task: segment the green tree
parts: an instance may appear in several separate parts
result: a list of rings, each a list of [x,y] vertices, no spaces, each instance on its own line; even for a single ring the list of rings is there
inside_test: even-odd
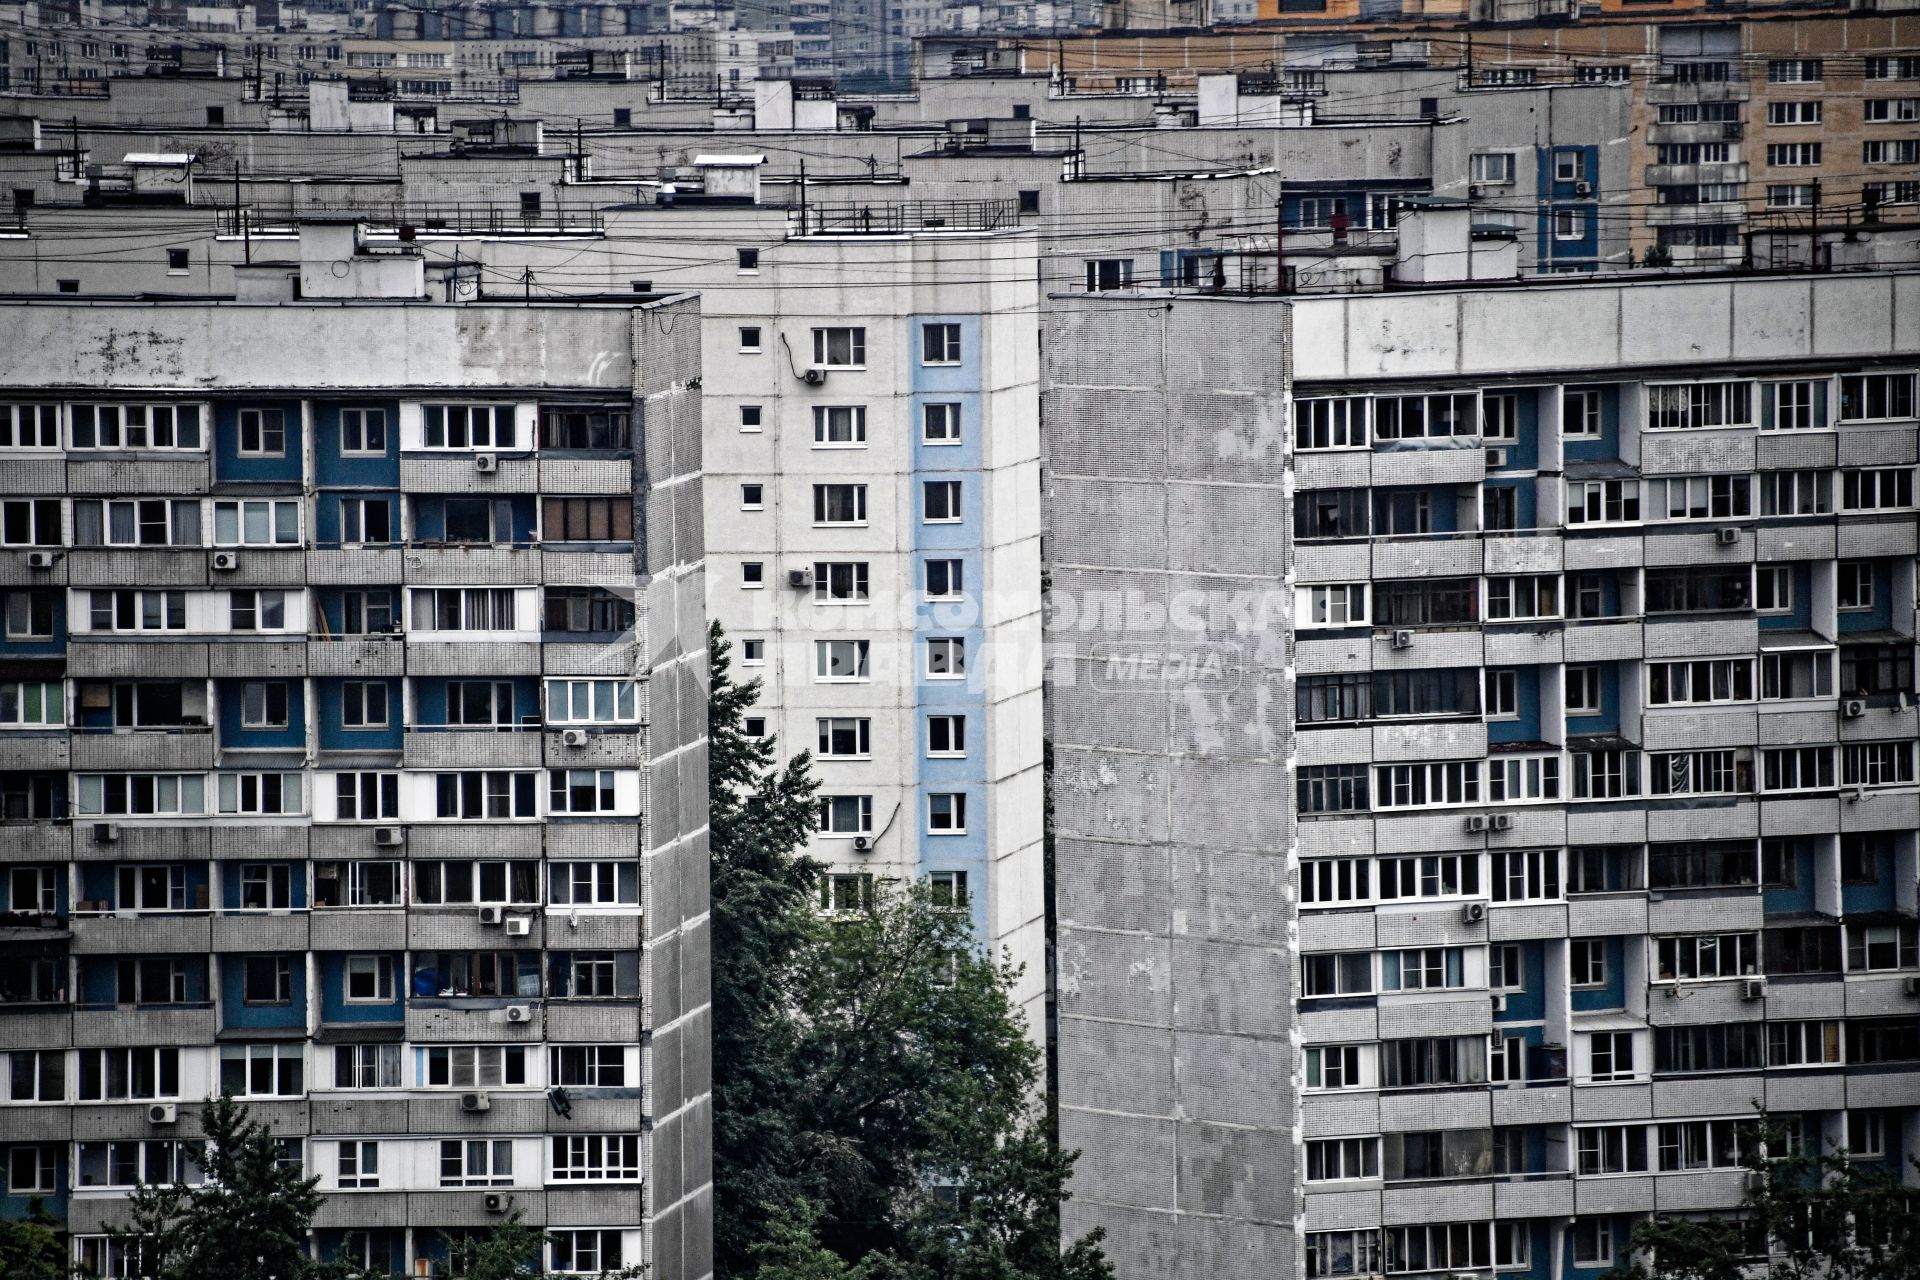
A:
[[[752,1273],[755,1243],[770,1238],[775,1212],[795,1213],[806,1194],[790,1111],[779,1103],[793,1080],[793,980],[816,926],[810,907],[818,866],[798,854],[815,827],[814,784],[806,752],[776,768],[774,740],[747,737],[742,713],[757,700],[760,682],[736,683],[731,676],[730,647],[716,621],[709,635],[709,738],[714,1126],[715,1266],[722,1278]]]
[[[22,1219],[0,1219],[0,1276],[10,1280],[63,1280],[68,1274],[66,1251],[58,1230],[58,1222],[47,1212],[43,1201],[36,1197],[29,1200],[27,1216]]]
[[[1886,1164],[1853,1160],[1844,1150],[1817,1152],[1791,1140],[1786,1126],[1762,1112],[1743,1137],[1743,1163],[1749,1172],[1739,1209],[1730,1215],[1694,1218],[1657,1215],[1637,1223],[1632,1236],[1637,1256],[1611,1273],[1618,1280],[1791,1280],[1907,1280],[1920,1275],[1920,1188],[1903,1185]],[[1754,1270],[1762,1255],[1769,1259],[1763,1272]]]
[[[199,1119],[207,1142],[200,1162],[205,1176],[201,1184],[152,1184],[139,1187],[129,1199],[131,1227],[113,1233],[121,1240],[140,1249],[145,1280],[302,1280],[322,1273],[308,1254],[308,1227],[320,1204],[316,1178],[303,1176],[298,1164],[282,1164],[280,1148],[269,1127],[250,1118],[244,1106],[225,1094],[206,1102]]]

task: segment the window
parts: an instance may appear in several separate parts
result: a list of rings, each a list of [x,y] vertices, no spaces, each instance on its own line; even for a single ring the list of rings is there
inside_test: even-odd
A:
[[[1364,448],[1368,446],[1368,400],[1362,397],[1304,399],[1295,401],[1293,407],[1296,448],[1303,450],[1318,450]]]
[[[1867,141],[1862,144],[1863,163],[1877,165],[1912,165],[1920,162],[1920,139],[1879,139]]]
[[[1915,393],[1915,375],[1911,373],[1846,375],[1841,378],[1840,418],[1844,421],[1871,421],[1905,419],[1914,417]]]
[[[1455,947],[1432,947],[1383,952],[1380,957],[1380,991],[1394,991],[1455,989],[1466,986],[1463,949]]]
[[[556,769],[549,771],[549,812],[555,815],[591,815],[616,813],[620,808],[617,798],[616,771],[609,769]]]
[[[841,328],[816,328],[812,330],[813,365],[817,366],[849,368],[864,367],[866,362],[866,330],[862,327],[845,327]]]
[[[259,456],[284,457],[286,453],[286,428],[284,411],[279,409],[241,409],[238,413],[238,452],[243,456]]]
[[[60,413],[58,404],[41,404],[0,403],[0,449],[57,449],[60,445]]]
[[[1699,477],[1654,479],[1647,482],[1647,502],[1649,514],[1655,519],[1678,520],[1731,519],[1745,518],[1751,514],[1749,480],[1747,476],[1716,475]]]
[[[434,588],[412,590],[412,622],[417,629],[435,631],[509,631],[517,629],[517,594],[513,588]]]
[[[180,1097],[179,1048],[135,1048],[83,1049],[78,1052],[78,1099],[82,1101],[123,1101],[174,1098]],[[48,1077],[43,1066],[39,1079],[45,1081]]]
[[[558,862],[549,864],[550,901],[557,906],[634,906],[639,902],[637,861],[598,861],[594,862]]]
[[[470,1089],[478,1087],[501,1087],[524,1086],[530,1082],[527,1072],[528,1048],[522,1045],[485,1044],[481,1045],[432,1045],[414,1050],[419,1055],[421,1087]]]
[[[1371,994],[1374,990],[1373,957],[1367,952],[1316,954],[1303,956],[1302,989],[1303,997],[1324,997]]]
[[[1823,79],[1824,62],[1820,59],[1777,59],[1768,62],[1768,82],[1777,84],[1817,83]]]
[[[550,1270],[556,1273],[567,1274],[575,1273],[595,1276],[621,1272],[624,1261],[623,1232],[613,1229],[562,1229],[548,1232]]]
[[[922,324],[922,364],[927,365],[948,365],[961,363],[961,326],[957,323],[941,322]]]
[[[1771,126],[1818,125],[1822,120],[1822,103],[1817,100],[1768,102],[1767,107],[1767,124]]]
[[[303,792],[304,774],[300,772],[222,773],[217,775],[218,812],[223,814],[296,815],[304,812]]]
[[[247,1005],[284,1005],[292,1002],[292,975],[290,958],[286,956],[254,956],[243,957],[243,999]]]
[[[1864,60],[1864,79],[1871,81],[1892,79],[1903,80],[1920,79],[1920,56],[1874,56]]]
[[[1648,569],[1645,574],[1645,609],[1648,614],[1724,611],[1742,611],[1750,607],[1751,571],[1744,566],[1727,568],[1709,569],[1704,568]]]
[[[13,1050],[7,1054],[9,1079],[7,1099],[16,1102],[61,1102],[66,1100],[67,1056],[65,1050]],[[84,1052],[89,1058],[101,1053],[125,1055],[127,1050],[93,1050]]]
[[[1688,384],[1648,385],[1648,428],[1652,430],[1709,428],[1750,425],[1751,384],[1743,382],[1711,382]]]
[[[957,403],[938,402],[925,404],[922,408],[922,442],[931,445],[954,445],[962,442],[962,428],[961,405]]]
[[[1374,435],[1378,440],[1406,440],[1426,438],[1447,438],[1478,435],[1479,425],[1476,398],[1470,394],[1436,394],[1387,397],[1378,397],[1374,403]]]
[[[1588,210],[1576,207],[1560,206],[1553,209],[1553,225],[1555,240],[1580,240],[1587,236]]]
[[[1511,901],[1557,900],[1561,897],[1560,874],[1560,857],[1557,850],[1496,850],[1491,853],[1491,888],[1493,901]]]
[[[1567,482],[1568,502],[1568,521],[1570,525],[1601,523],[1630,523],[1640,520],[1639,484],[1630,480],[1571,480]]]
[[[632,722],[637,718],[637,690],[634,682],[626,680],[584,679],[551,679],[546,682],[546,717],[549,724],[598,724]],[[507,685],[509,700],[507,705],[511,708],[511,685]]]
[[[74,504],[74,543],[78,546],[165,546],[196,547],[202,545],[201,504],[195,500],[110,500],[76,500]],[[58,521],[49,526],[55,546],[58,542]],[[8,532],[7,541],[13,541],[13,531]]]
[[[1481,152],[1470,156],[1471,182],[1477,185],[1507,185],[1513,183],[1515,170],[1514,155],[1508,152]]]
[[[1108,258],[1110,259],[1087,260],[1084,265],[1086,290],[1090,292],[1119,290],[1131,287],[1133,282],[1133,260],[1125,258]]]
[[[1493,621],[1557,617],[1560,613],[1558,598],[1559,581],[1557,577],[1488,577],[1486,620]]]
[[[1334,627],[1367,624],[1368,583],[1355,583],[1296,588],[1296,624],[1302,627]]]
[[[929,678],[958,678],[966,675],[966,647],[964,637],[931,637],[927,640],[925,673]]]
[[[1495,991],[1523,990],[1525,986],[1525,975],[1522,948],[1517,944],[1497,944],[1489,947],[1488,955],[1489,973],[1488,987]]]
[[[1488,1223],[1453,1223],[1389,1228],[1383,1232],[1386,1258],[1385,1270],[1388,1274],[1415,1272],[1485,1269],[1491,1265],[1490,1231]]]
[[[759,432],[763,430],[763,420],[762,405],[740,405],[739,410],[740,431],[745,432]]]
[[[1364,1087],[1364,1082],[1361,1072],[1361,1047],[1357,1045],[1310,1047],[1306,1050],[1307,1064],[1307,1089],[1312,1090],[1329,1090]]]
[[[69,408],[72,450],[112,450],[197,451],[203,448],[201,432],[202,406],[161,404],[75,404]]]
[[[837,524],[864,525],[867,520],[867,486],[863,484],[814,484],[813,489],[813,522],[822,525]]]
[[[531,818],[538,816],[535,803],[536,776],[533,772],[468,771],[435,773],[436,816],[443,819],[476,820]]]
[[[398,619],[394,591],[384,588],[369,590],[349,590],[343,593],[341,601],[342,633],[346,635],[370,635],[391,633],[397,629]]]
[[[824,795],[819,798],[819,831],[824,835],[845,836],[872,835],[872,797],[867,795]]]
[[[241,685],[242,726],[249,729],[283,729],[288,725],[289,703],[289,686],[284,682],[269,682],[249,681]]]
[[[758,271],[760,266],[760,250],[756,248],[743,248],[736,249],[737,270],[743,273],[754,273]]]
[[[7,1191],[12,1197],[49,1194],[56,1192],[59,1148],[52,1145],[14,1145],[8,1150]]]
[[[359,455],[384,456],[387,452],[387,417],[384,408],[343,408],[340,414],[341,451],[343,455]]]
[[[815,445],[821,447],[861,447],[867,443],[866,410],[865,406],[815,406],[813,410],[814,434]]]
[[[1910,742],[1848,743],[1841,748],[1841,783],[1847,786],[1882,786],[1911,784],[1914,780],[1913,756]]]
[[[1907,467],[1841,470],[1841,511],[1854,511],[1902,509],[1913,507],[1913,470]]]
[[[623,1135],[554,1135],[551,1140],[553,1181],[639,1181],[641,1174],[638,1134]]]
[[[441,1140],[439,1185],[448,1187],[471,1186],[509,1186],[513,1184],[513,1141],[505,1139]]]
[[[1647,698],[1649,705],[1700,705],[1716,703],[1749,701],[1753,699],[1752,660],[1747,658],[1671,662],[1651,662],[1647,664]]]
[[[1599,388],[1569,388],[1562,392],[1562,436],[1571,439],[1598,439],[1602,433],[1602,394]]]
[[[340,1141],[337,1151],[337,1186],[342,1189],[369,1189],[380,1187],[379,1145],[378,1141]]]
[[[336,819],[343,821],[391,820],[399,815],[399,774],[389,772],[344,772],[335,775],[336,797]]]
[[[397,1043],[361,1043],[336,1045],[333,1049],[334,1065],[334,1087],[339,1088],[401,1088],[401,1045]]]
[[[16,866],[8,869],[8,909],[11,913],[50,915],[57,914],[60,897],[60,886],[65,880],[65,869],[51,866]]]
[[[80,1188],[123,1187],[181,1182],[191,1184],[201,1183],[203,1177],[200,1167],[204,1143],[162,1139],[82,1142],[75,1146],[75,1185]]]
[[[759,353],[762,348],[762,329],[758,326],[743,326],[738,329],[738,348],[741,353]]]
[[[64,598],[64,592],[14,590],[5,593],[4,634],[8,641],[50,639],[53,635],[57,601]],[[179,627],[184,628],[184,593],[169,593],[180,595]],[[109,620],[113,617],[110,609]]]
[[[238,632],[283,631],[287,629],[286,591],[281,590],[244,590],[229,592],[229,619],[231,630]]]
[[[549,1048],[549,1084],[570,1087],[624,1087],[627,1081],[625,1048],[617,1044],[595,1045],[556,1045]]]
[[[423,407],[423,448],[450,450],[515,449],[517,441],[514,405],[456,404],[430,404]]]
[[[815,603],[820,604],[865,602],[869,597],[869,565],[865,562],[836,562],[816,561],[812,568]]]
[[[1379,859],[1379,897],[1384,900],[1408,898],[1477,895],[1480,891],[1478,854],[1437,854]]]
[[[1636,1124],[1580,1128],[1575,1130],[1576,1160],[1575,1171],[1581,1176],[1597,1176],[1626,1173],[1643,1173],[1649,1170],[1647,1154],[1647,1132],[1645,1126]]]
[[[1707,934],[1659,938],[1655,940],[1656,981],[1672,982],[1729,978],[1755,975],[1758,971],[1758,939],[1753,933],[1723,935]]]
[[[1839,561],[1837,569],[1837,607],[1843,611],[1865,611],[1873,609],[1875,602],[1875,567],[1872,561]]]
[[[1830,512],[1828,473],[1817,471],[1767,471],[1760,475],[1760,513],[1764,516],[1789,516],[1826,514]],[[1771,566],[1774,571],[1785,572],[1785,566]]]
[[[928,797],[928,833],[932,835],[957,835],[966,833],[966,793],[931,793]]]
[[[1297,809],[1303,814],[1365,811],[1369,806],[1368,784],[1369,772],[1367,765],[1316,765],[1297,768]]]
[[[395,997],[393,957],[385,955],[348,955],[344,963],[344,996],[347,1003],[391,1003]]]
[[[62,503],[57,499],[16,499],[0,502],[0,546],[62,546],[63,542]],[[81,510],[86,509],[98,513],[99,503],[76,503],[76,545],[90,545],[81,536]],[[127,509],[129,518],[127,543],[133,543],[131,513],[136,503],[114,503],[114,507]],[[159,542],[165,544],[163,520]],[[163,511],[167,504],[160,502],[153,504]],[[97,545],[102,540],[95,536],[91,543]],[[94,525],[98,528],[97,513]]]
[[[64,697],[64,683],[57,681],[0,681],[0,728],[27,727],[57,727],[65,724]]]
[[[765,639],[749,638],[741,640],[741,661],[743,666],[756,666],[765,664]]]
[[[1767,1065],[1773,1067],[1837,1065],[1843,1062],[1842,1045],[1842,1023],[1837,1020],[1804,1020],[1800,1021],[1769,1021],[1765,1026],[1767,1037]]]
[[[84,816],[200,816],[205,814],[205,779],[203,775],[147,774],[80,774],[75,776],[77,812]]]
[[[817,731],[818,755],[823,758],[869,758],[871,754],[871,719],[864,717],[817,718]]]
[[[1794,143],[1769,143],[1766,148],[1766,163],[1773,167],[1806,167],[1817,166],[1822,163],[1822,144],[1817,142],[1798,142]]]
[[[1863,100],[1863,119],[1868,123],[1920,120],[1920,98],[1875,98]]]
[[[1314,1140],[1306,1143],[1307,1167],[1306,1182],[1318,1182],[1374,1178],[1379,1176],[1379,1139],[1375,1137]]]
[[[923,518],[926,523],[958,523],[963,519],[961,481],[957,480],[923,481]]]
[[[304,1093],[304,1045],[295,1043],[225,1044],[220,1046],[220,1092],[241,1096],[298,1096]]]
[[[1485,674],[1486,692],[1485,715],[1488,720],[1515,720],[1519,719],[1518,672],[1513,669],[1488,669]]]
[[[214,545],[219,546],[287,546],[300,544],[300,502],[296,500],[215,500],[214,505]]]
[[[865,640],[815,640],[816,665],[815,677],[817,682],[864,681],[869,679],[868,661],[870,641]]]
[[[1608,985],[1607,945],[1605,939],[1579,938],[1570,941],[1569,964],[1569,986],[1576,988],[1603,988]]]
[[[1595,1081],[1633,1079],[1635,1075],[1633,1045],[1633,1032],[1595,1032],[1588,1037],[1590,1046],[1590,1077]]]

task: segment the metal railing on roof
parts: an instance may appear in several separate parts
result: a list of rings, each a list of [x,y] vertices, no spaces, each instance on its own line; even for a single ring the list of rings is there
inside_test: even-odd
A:
[[[372,228],[397,230],[405,226],[424,233],[463,233],[573,235],[603,233],[605,216],[598,209],[558,207],[527,211],[516,205],[495,204],[378,202],[351,206],[303,206],[287,204],[253,204],[236,211],[231,207],[217,209],[219,235],[293,231],[303,221],[356,219]]]
[[[1009,229],[1019,225],[1019,202],[1015,199],[997,200],[924,200],[893,202],[810,204],[794,210],[798,235],[841,234],[889,234],[933,230],[979,231]]]

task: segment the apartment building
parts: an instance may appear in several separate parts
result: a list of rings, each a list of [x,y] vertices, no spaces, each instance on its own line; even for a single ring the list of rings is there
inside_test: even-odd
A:
[[[74,1261],[105,1275],[133,1274],[113,1238],[136,1182],[198,1178],[199,1101],[218,1091],[240,1096],[325,1192],[313,1247],[395,1275],[438,1275],[451,1237],[518,1215],[552,1233],[544,1267],[587,1274],[640,1262],[665,1277],[711,1272],[702,580],[695,299],[629,295],[611,302],[426,304],[421,256],[359,252],[349,226],[313,229],[304,262],[259,267],[238,302],[14,302],[0,309],[7,359],[0,417],[0,1045],[1,1212],[16,1217],[40,1197],[71,1235]]]
[[[705,461],[710,611],[732,634],[741,676],[764,681],[754,727],[779,735],[783,753],[811,750],[820,787],[820,827],[807,852],[826,864],[822,909],[857,910],[881,883],[925,882],[938,897],[970,912],[982,943],[1025,967],[1013,995],[1036,1038],[1043,1033],[1046,983],[1042,846],[1037,247],[1034,234],[1004,225],[996,202],[952,203],[944,230],[911,230],[887,221],[888,206],[813,206],[807,231],[724,251],[729,278],[705,284]]]
[[[1807,1148],[1844,1149],[1911,1182],[1920,1144],[1920,1042],[1915,675],[1916,277],[1910,272],[1672,280],[1636,275],[1490,289],[1445,282],[1390,294],[1273,300],[1150,295],[1055,298],[1047,337],[1049,642],[1063,1142],[1083,1150],[1066,1233],[1103,1225],[1119,1274],[1597,1277],[1623,1258],[1639,1218],[1735,1209],[1754,1106],[1765,1105]]]

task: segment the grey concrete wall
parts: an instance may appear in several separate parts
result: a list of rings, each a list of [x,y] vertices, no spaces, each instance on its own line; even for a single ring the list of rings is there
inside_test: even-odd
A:
[[[1290,1039],[1295,982],[1291,780],[1290,452],[1284,431],[1289,309],[1221,299],[1154,301],[1056,297],[1047,335],[1047,550],[1052,598],[1047,632],[1056,847],[1058,1039],[1062,1144],[1084,1151],[1063,1220],[1067,1237],[1104,1226],[1105,1248],[1122,1280],[1269,1278],[1298,1272],[1295,1050]]]

